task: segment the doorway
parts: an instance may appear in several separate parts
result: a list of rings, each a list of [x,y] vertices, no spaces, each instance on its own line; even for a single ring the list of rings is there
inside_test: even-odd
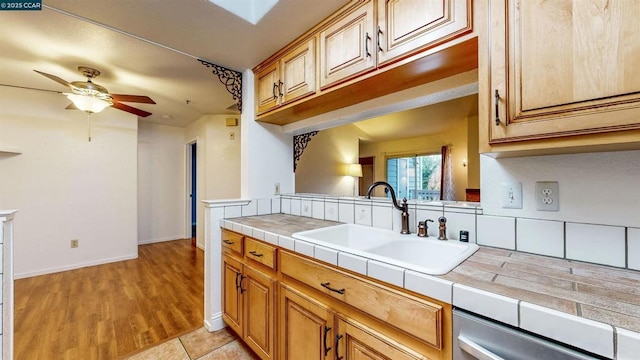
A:
[[[191,240],[191,244],[195,247],[197,243],[196,240],[197,230],[197,140],[186,144],[186,151],[187,157],[186,161],[187,175],[186,173],[187,181],[187,190],[186,195],[187,201],[186,212],[187,216],[186,220],[187,228],[187,233]]]
[[[366,195],[369,186],[374,182],[375,176],[375,168],[374,170],[375,157],[359,157],[359,164],[361,164],[363,176],[360,178],[359,185],[359,195]]]

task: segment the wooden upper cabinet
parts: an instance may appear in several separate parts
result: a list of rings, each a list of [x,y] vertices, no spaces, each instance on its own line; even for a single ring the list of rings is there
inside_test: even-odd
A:
[[[376,65],[375,29],[374,8],[373,1],[370,0],[337,21],[320,32],[319,38],[320,48],[320,86],[322,90],[329,86],[349,79],[368,71],[375,69]]]
[[[639,1],[562,0],[540,1],[518,0],[490,1],[488,44],[490,48],[487,68],[490,87],[482,100],[487,102],[489,144],[497,144],[516,141],[598,133],[640,128],[640,40]]]
[[[316,67],[315,62],[316,54],[315,49],[316,37],[312,38],[289,51],[269,65],[260,70],[256,75],[257,109],[258,114],[264,113],[287,103],[315,93],[316,89]]]
[[[378,54],[378,66],[382,66],[413,54],[417,52],[440,44],[461,35],[472,31],[472,0],[378,0],[377,18],[378,22],[376,47]]]

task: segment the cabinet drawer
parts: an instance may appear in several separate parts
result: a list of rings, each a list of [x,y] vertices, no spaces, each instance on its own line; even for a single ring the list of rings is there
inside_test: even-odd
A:
[[[275,269],[275,265],[276,249],[275,247],[255,240],[250,238],[246,238],[245,243],[246,257],[253,260],[258,262],[272,269]]]
[[[221,242],[223,251],[232,252],[242,256],[243,250],[243,236],[239,234],[223,229],[222,230],[222,240]]]
[[[330,296],[354,307],[376,318],[425,342],[438,349],[442,349],[442,327],[443,307],[419,298],[406,295],[363,278],[343,272],[287,252],[280,252],[280,271],[284,274],[316,289]]]

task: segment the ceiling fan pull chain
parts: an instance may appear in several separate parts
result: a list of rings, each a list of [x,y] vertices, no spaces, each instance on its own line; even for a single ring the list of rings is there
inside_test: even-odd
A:
[[[91,142],[91,127],[90,118],[90,114],[91,113],[87,112],[87,116],[88,130],[88,141]]]

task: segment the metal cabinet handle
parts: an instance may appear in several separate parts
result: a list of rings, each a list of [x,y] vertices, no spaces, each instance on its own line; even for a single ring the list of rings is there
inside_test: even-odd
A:
[[[282,88],[283,84],[284,83],[280,80],[279,79],[278,86],[278,93],[280,98],[284,97],[283,96]]]
[[[337,289],[330,287],[330,282],[324,282],[326,283],[321,283],[320,285],[325,288],[331,291],[335,292],[339,294],[344,294],[345,292],[345,288],[339,289]]]
[[[273,94],[273,99],[277,99],[278,97],[277,93],[276,95],[276,90],[278,87],[278,83],[277,85],[274,81],[273,86],[272,92]]]
[[[242,294],[247,290],[242,288],[242,284],[243,280],[247,277],[245,276],[241,274],[240,273],[239,289],[241,294]]]
[[[327,347],[327,336],[329,332],[331,329],[330,327],[324,326],[324,335],[323,339],[324,353],[325,358],[331,350],[331,347]]]
[[[233,241],[225,239],[226,240],[223,240],[224,243],[229,245],[233,245],[234,243]]]
[[[371,53],[369,51],[369,45],[368,45],[371,38],[368,33],[369,32],[366,32],[365,41],[365,47],[366,57],[371,57]]]
[[[265,255],[261,253],[257,253],[257,251],[250,251],[249,253],[254,256],[257,257],[261,257]]]
[[[499,111],[499,102],[500,98],[499,96],[499,92],[496,88],[494,97],[495,107],[495,122],[496,126],[499,126],[500,124]]]
[[[458,346],[465,352],[469,354],[473,357],[479,360],[504,360],[503,358],[493,353],[476,343],[472,341],[463,335],[459,335],[457,339],[458,341]]]
[[[338,335],[336,336],[335,347],[335,356],[337,360],[341,360],[344,358],[341,356],[339,356],[339,349],[338,351],[339,342],[343,337],[343,335]]]
[[[236,289],[237,291],[240,287],[239,281],[238,280],[241,274],[240,272],[236,272],[236,276],[235,281]]]
[[[383,49],[380,44],[380,39],[383,34],[383,32],[380,27],[381,26],[378,26],[378,30],[377,43],[378,52],[383,52]]]

